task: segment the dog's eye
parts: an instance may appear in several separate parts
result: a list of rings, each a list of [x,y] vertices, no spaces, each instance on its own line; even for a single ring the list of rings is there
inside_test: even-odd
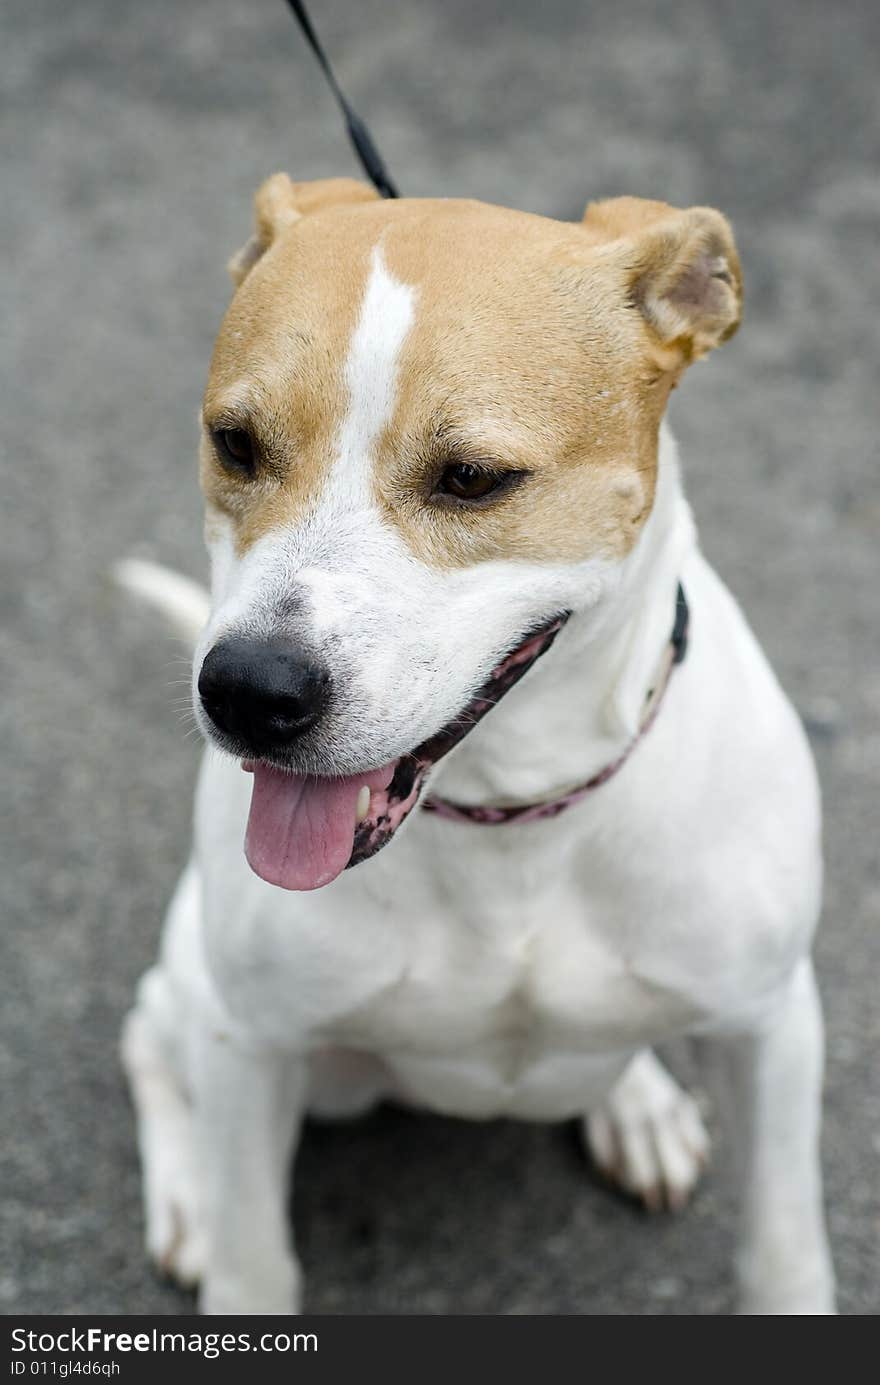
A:
[[[481,499],[497,488],[503,482],[503,475],[465,463],[446,466],[439,480],[437,490],[441,493],[465,500]]]
[[[249,433],[242,429],[220,429],[213,431],[212,436],[215,448],[222,464],[231,470],[237,471],[253,477],[256,470],[256,454],[254,442]]]

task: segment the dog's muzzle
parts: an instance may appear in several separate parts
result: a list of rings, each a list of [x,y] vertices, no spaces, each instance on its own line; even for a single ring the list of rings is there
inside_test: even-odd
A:
[[[310,890],[326,885],[346,869],[378,853],[417,805],[430,769],[453,749],[548,649],[568,617],[565,612],[532,631],[501,660],[484,684],[452,721],[411,752],[386,765],[354,775],[331,778],[297,773],[281,767],[298,738],[317,726],[333,700],[330,674],[305,654],[277,643],[230,639],[220,642],[206,656],[197,682],[202,705],[228,747],[242,757],[242,768],[253,773],[254,781],[245,847],[250,866],[267,882],[292,890]]]

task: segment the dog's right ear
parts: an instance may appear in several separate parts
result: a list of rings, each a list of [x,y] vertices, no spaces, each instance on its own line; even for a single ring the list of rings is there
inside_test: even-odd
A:
[[[704,206],[680,210],[666,204],[630,197],[621,197],[588,205],[583,224],[595,242],[604,246],[623,274],[623,288],[628,304],[638,309],[658,348],[658,357],[677,376],[686,364],[701,357],[734,334],[740,320],[742,305],[742,276],[731,227],[719,211]]]
[[[379,196],[371,187],[355,179],[347,178],[324,179],[294,184],[286,173],[277,173],[264,182],[258,190],[255,199],[255,230],[248,242],[228,263],[228,269],[236,288],[240,285],[253,267],[273,242],[300,218],[330,206],[373,200]]]

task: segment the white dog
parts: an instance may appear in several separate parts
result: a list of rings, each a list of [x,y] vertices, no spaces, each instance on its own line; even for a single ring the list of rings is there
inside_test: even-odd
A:
[[[213,585],[194,659],[195,715],[210,745],[198,788],[194,853],[170,910],[159,962],[144,979],[122,1043],[139,1119],[149,1251],[160,1267],[199,1289],[205,1313],[295,1313],[301,1282],[287,1227],[288,1171],[304,1113],[357,1114],[385,1097],[464,1117],[578,1118],[598,1166],[649,1205],[682,1203],[696,1180],[708,1143],[696,1107],[650,1051],[672,1035],[706,1035],[735,1081],[742,1211],[737,1270],[744,1313],[823,1314],[835,1311],[818,1161],[823,1026],[808,949],[821,904],[820,818],[815,774],[800,725],[732,598],[699,552],[663,410],[685,367],[736,330],[741,276],[729,226],[718,213],[626,198],[592,205],[578,225],[462,201],[381,200],[349,179],[297,185],[277,174],[258,193],[256,235],[231,265],[237,289],[215,349],[203,411],[202,474]],[[155,570],[129,564],[122,576],[190,626],[202,623],[199,594]]]

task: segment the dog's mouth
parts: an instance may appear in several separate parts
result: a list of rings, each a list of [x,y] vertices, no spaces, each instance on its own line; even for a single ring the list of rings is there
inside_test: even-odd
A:
[[[253,773],[254,783],[245,847],[248,862],[257,875],[272,884],[291,890],[312,890],[328,884],[346,869],[372,857],[388,842],[419,801],[428,772],[459,743],[550,646],[569,615],[565,613],[530,631],[499,663],[484,684],[452,721],[408,754],[374,770],[336,779],[296,774],[261,761],[244,760],[241,767]]]

